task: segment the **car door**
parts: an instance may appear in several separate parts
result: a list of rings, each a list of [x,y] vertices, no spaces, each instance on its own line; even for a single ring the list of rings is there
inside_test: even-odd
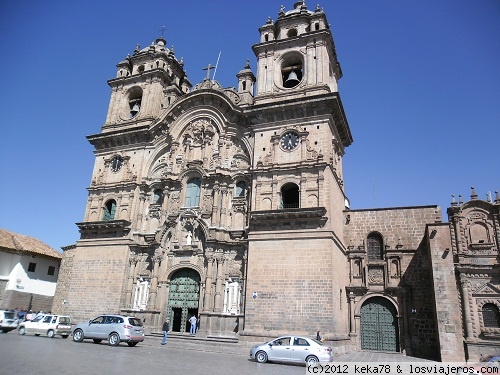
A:
[[[281,337],[277,339],[272,342],[268,354],[268,360],[285,361],[290,361],[291,341],[291,337],[287,336],[285,337]]]
[[[90,321],[88,326],[85,330],[85,337],[92,338],[100,339],[105,338],[102,333],[103,329],[102,327],[104,322],[105,316],[100,316]]]
[[[305,338],[301,337],[293,337],[293,344],[291,348],[290,355],[290,357],[291,361],[298,362],[305,362],[306,357],[310,354],[311,348],[311,347],[309,343]]]
[[[36,333],[36,328],[38,325],[42,317],[41,316],[29,321],[24,322],[25,330],[26,333]]]
[[[39,322],[36,327],[36,332],[34,333],[41,334],[46,334],[50,325],[50,323],[52,320],[53,315],[45,315]]]
[[[107,339],[109,335],[113,330],[115,325],[116,320],[117,321],[116,317],[112,316],[106,316],[103,323],[101,329],[102,327],[101,333],[103,335],[99,338],[102,338]]]

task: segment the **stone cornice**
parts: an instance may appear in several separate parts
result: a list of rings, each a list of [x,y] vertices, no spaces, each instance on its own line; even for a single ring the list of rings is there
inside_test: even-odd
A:
[[[275,117],[277,112],[283,117],[279,120],[288,121],[292,120],[296,121],[317,116],[332,116],[334,120],[336,129],[342,142],[343,147],[349,146],[353,140],[340,97],[339,93],[334,92],[302,98],[303,97],[275,102],[255,105],[243,111],[249,117],[255,128],[258,128],[261,123],[263,127],[268,123],[273,123],[277,121]]]

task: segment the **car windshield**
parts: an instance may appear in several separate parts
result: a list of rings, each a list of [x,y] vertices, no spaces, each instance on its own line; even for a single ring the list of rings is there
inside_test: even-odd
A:
[[[38,322],[45,316],[38,316],[33,319],[32,318],[32,322]]]
[[[70,318],[68,317],[60,317],[59,319],[59,323],[62,324],[70,324]]]
[[[143,325],[141,320],[137,318],[128,318],[129,324],[133,326],[142,327],[142,325]]]

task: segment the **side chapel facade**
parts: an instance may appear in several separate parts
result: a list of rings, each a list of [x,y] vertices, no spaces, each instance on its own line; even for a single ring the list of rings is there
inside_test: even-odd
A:
[[[270,19],[260,28],[260,40],[252,47],[257,60],[256,77],[248,64],[237,74],[238,88],[223,88],[209,77],[192,87],[182,64],[162,37],[119,63],[116,78],[109,80],[111,96],[107,117],[100,133],[86,137],[95,148],[95,163],[83,222],[77,223],[82,237],[73,245],[65,247],[53,309],[84,321],[100,313],[110,312],[139,315],[152,331],[159,331],[164,318],[169,316],[173,332],[188,332],[190,315],[200,316],[200,334],[256,341],[292,332],[312,335],[319,329],[337,352],[365,349],[403,352],[420,357],[447,360],[472,359],[498,350],[500,293],[498,268],[500,196],[483,201],[473,192],[470,202],[453,202],[448,212],[451,222],[443,224],[439,206],[349,210],[341,161],[353,140],[336,84],[342,75],[327,17],[319,7],[310,11],[303,0],[287,11],[282,7],[275,22]]]

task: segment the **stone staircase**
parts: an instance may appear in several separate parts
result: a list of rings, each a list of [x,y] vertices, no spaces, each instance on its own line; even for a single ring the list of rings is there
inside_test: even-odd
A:
[[[230,337],[225,337],[197,334],[196,336],[192,336],[188,333],[170,332],[168,333],[167,346],[169,347],[181,349],[189,349],[225,353],[246,354],[248,350],[246,346],[239,342],[238,336]],[[162,332],[153,332],[146,335],[145,343],[154,346],[159,346],[163,336]]]

